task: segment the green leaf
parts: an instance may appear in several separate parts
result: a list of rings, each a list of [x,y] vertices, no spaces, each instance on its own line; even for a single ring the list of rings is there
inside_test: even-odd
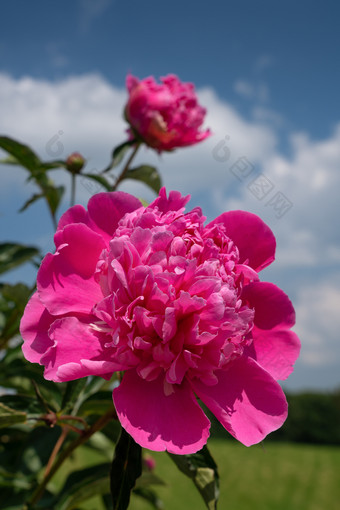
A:
[[[20,164],[17,159],[13,156],[9,155],[8,157],[0,160],[0,164],[11,165],[20,165]]]
[[[92,466],[88,468],[72,472],[67,479],[61,492],[57,495],[56,500],[53,506],[53,510],[71,510],[77,508],[77,505],[91,498],[96,495],[101,495],[108,494],[110,489],[110,482],[109,477],[110,463],[103,463],[103,464]]]
[[[33,289],[32,289],[21,283],[15,284],[17,285],[0,284],[0,348],[5,347],[9,339],[18,334],[19,332],[19,326],[22,314]]]
[[[142,182],[158,193],[162,185],[161,178],[156,168],[148,165],[142,165],[137,167],[129,169],[123,178],[126,179],[132,179],[137,180]]]
[[[148,207],[149,203],[144,199],[140,197],[137,197],[140,201],[144,207]]]
[[[0,467],[0,487],[10,487],[18,489],[29,489],[31,488],[31,484],[27,479],[25,476],[20,473],[16,473],[16,474],[10,472],[6,470],[2,467]]]
[[[31,205],[43,197],[47,202],[50,210],[53,215],[54,216],[58,207],[59,207],[62,198],[65,190],[64,186],[55,187],[51,184],[47,185],[46,186],[42,180],[36,183],[41,187],[42,191],[41,193],[36,193],[29,198],[23,205],[19,210],[20,213],[24,211]]]
[[[108,459],[108,461],[112,462],[112,452],[115,446],[115,442],[110,439],[104,435],[102,431],[100,431],[90,437],[86,444],[86,449],[98,452],[100,453],[100,456]],[[117,429],[116,434],[116,439],[118,439],[120,432],[120,424],[115,420],[109,424]],[[108,493],[110,497],[110,490]],[[110,499],[111,502],[111,496]]]
[[[99,399],[88,400],[83,403],[79,411],[80,415],[85,416],[94,414],[97,415],[105,414],[108,410],[113,405],[112,400],[112,391],[111,394],[111,399],[107,399],[103,400]]]
[[[18,423],[22,423],[26,421],[27,416],[25,412],[18,411],[14,409],[8,407],[2,403],[0,401],[0,428],[4,428]]]
[[[14,475],[19,472],[21,472],[20,467],[23,453],[30,430],[25,424],[17,424],[1,430],[0,464],[2,468]]]
[[[28,495],[27,491],[18,490],[18,489],[14,490],[13,487],[8,488],[4,487],[1,491],[0,510],[28,510],[29,507],[23,506],[23,502],[27,499]]]
[[[32,291],[33,290],[23,283],[18,283],[13,285],[9,284],[0,284],[0,291],[2,295],[7,301],[11,301],[17,306],[23,307],[26,305]]]
[[[14,243],[0,243],[0,274],[10,270],[28,261],[34,257],[40,255],[38,248],[31,246],[26,246]]]
[[[45,171],[52,170],[60,168],[66,168],[66,162],[62,160],[52,160],[54,161],[42,162],[41,164],[39,168],[41,169],[39,170]]]
[[[22,313],[18,309],[14,308],[14,309],[9,311],[5,314],[2,312],[0,312],[0,349],[6,348],[8,343],[11,339],[19,334],[19,330]]]
[[[29,171],[30,175],[29,180],[33,179],[40,188],[41,192],[33,195],[24,205],[19,212],[21,212],[33,203],[40,198],[44,197],[47,201],[52,214],[54,215],[59,205],[64,192],[64,187],[62,186],[56,187],[52,181],[47,177],[46,172],[47,170],[60,167],[65,167],[66,163],[62,161],[42,162],[36,154],[27,146],[17,141],[5,136],[0,136],[0,148],[1,148],[9,153],[12,160],[12,164],[14,164],[13,157],[17,162],[17,163]]]
[[[102,186],[108,191],[112,191],[112,185],[106,178],[101,175],[96,174],[82,173],[82,177],[85,177],[89,179],[93,180],[97,182]]]
[[[58,207],[59,206],[65,190],[65,187],[63,186],[54,187],[54,185],[50,185],[44,188],[44,194],[49,206],[52,213],[55,214]]]
[[[7,152],[16,159],[18,163],[27,169],[31,172],[33,172],[40,166],[41,162],[37,155],[27,146],[15,140],[5,136],[0,136],[0,147]]]
[[[104,386],[110,386],[111,390],[110,391],[112,397],[112,393],[111,382],[96,376],[91,376],[87,377],[87,383],[83,391],[83,397],[84,395],[83,401],[84,401],[91,396],[98,393]]]
[[[79,414],[82,415],[98,414],[99,415],[104,414],[113,406],[112,395],[112,389],[105,391],[98,391],[94,394],[84,399],[79,409]]]
[[[111,468],[110,478],[111,496],[112,496],[113,510],[126,510],[129,504],[131,491],[134,487],[137,479],[142,473],[142,449],[124,429],[122,428],[120,437],[116,446],[115,453]]]
[[[71,381],[67,383],[62,405],[62,414],[76,414],[82,417],[91,417],[90,423],[94,416],[105,414],[109,409],[113,407],[112,396],[112,388],[108,391],[100,391],[104,386],[108,386],[112,383],[98,377],[87,377],[75,381]]]
[[[0,396],[0,403],[16,411],[21,412],[27,413],[27,419],[33,416],[41,415],[45,410],[37,400],[35,397],[27,395],[19,394],[7,394]]]
[[[6,136],[0,136],[0,148],[9,153],[8,157],[0,160],[0,164],[21,165],[32,173],[39,171],[43,173],[44,171],[62,168],[66,168],[66,162],[62,160],[55,160],[43,162],[40,159],[28,146]]]
[[[47,463],[50,457],[54,447],[61,434],[61,428],[57,425],[53,427],[48,427],[45,425],[39,426],[32,429],[27,436],[26,439],[19,452],[19,458],[17,459],[18,465],[17,470],[22,472],[33,478],[36,478],[37,474]]]
[[[21,344],[16,347],[8,349],[1,361],[0,380],[0,386],[12,389],[16,389],[20,394],[31,395],[36,399],[36,393],[32,381],[35,381],[39,386],[39,390],[43,397],[48,403],[49,408],[55,411],[59,411],[62,399],[61,390],[63,388],[63,384],[45,380],[43,376],[43,367],[37,364],[29,363],[24,359],[21,348]]]
[[[191,455],[180,455],[168,454],[173,461],[181,471],[187,476],[192,479],[196,487],[200,493],[206,505],[209,510],[215,510],[217,507],[217,503],[219,495],[219,478],[216,464],[209,451],[206,445],[203,449],[196,453]]]
[[[129,148],[136,144],[136,140],[134,139],[135,140],[130,140],[123,143],[118,146],[113,150],[112,154],[112,158],[111,162],[107,168],[102,171],[102,173],[106,173],[107,172],[113,168],[119,165]]]
[[[144,470],[141,476],[136,482],[136,488],[143,488],[149,485],[166,485],[164,481],[159,477],[153,473]]]
[[[63,414],[79,414],[79,416],[83,416],[97,414],[101,415],[108,411],[113,406],[112,397],[112,389],[104,392],[98,391],[108,382],[103,379],[95,377],[86,377],[78,380],[67,382],[61,407],[61,409]],[[92,403],[87,404],[90,400]]]
[[[32,197],[27,200],[24,204],[19,210],[20,213],[26,210],[30,205],[34,203],[41,198],[44,198],[44,193],[37,193],[33,195],[32,196]]]
[[[87,378],[81,378],[81,379],[70,381],[66,384],[65,392],[64,392],[62,404],[61,406],[63,414],[68,414],[73,412],[77,412],[78,409],[82,401],[83,391],[87,383]]]
[[[144,487],[140,487],[133,490],[133,494],[140,497],[145,500],[156,510],[162,510],[164,507],[163,503],[160,499],[155,491],[149,488]]]
[[[54,215],[60,203],[65,190],[64,186],[55,187],[50,183],[46,185],[42,180],[39,184],[43,192],[34,194],[31,198],[28,199],[20,209],[19,212],[23,212],[31,205],[39,199],[44,198],[48,202],[50,210]]]

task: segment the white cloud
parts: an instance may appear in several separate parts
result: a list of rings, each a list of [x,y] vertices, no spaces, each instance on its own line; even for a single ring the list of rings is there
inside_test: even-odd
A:
[[[234,89],[238,94],[247,98],[253,98],[255,93],[254,88],[254,86],[248,82],[244,80],[237,80],[234,85]]]
[[[327,139],[313,141],[307,133],[292,133],[290,137],[291,156],[286,156],[279,152],[275,146],[271,151],[260,149],[260,155],[257,161],[245,149],[244,154],[251,163],[258,164],[258,171],[255,170],[239,184],[239,197],[223,197],[220,190],[220,207],[226,209],[231,208],[242,208],[251,210],[265,219],[277,233],[281,245],[280,260],[290,265],[324,265],[339,260],[340,233],[337,227],[340,210],[338,191],[340,187],[340,122]],[[251,182],[261,173],[261,179],[265,178],[272,187],[263,198],[252,193]],[[275,209],[275,197],[278,192],[289,201],[291,207],[280,219]],[[239,151],[235,158],[240,156]]]
[[[255,61],[254,66],[254,70],[258,73],[262,72],[266,69],[273,66],[275,62],[275,59],[271,56],[267,54],[263,54],[258,57]]]
[[[298,319],[296,330],[302,340],[302,345],[301,360],[304,364],[312,366],[318,366],[322,365],[327,366],[337,364],[340,358],[340,344],[339,340],[340,322],[340,316],[339,312],[340,308],[340,278],[338,274],[332,282],[328,282],[319,284],[310,284],[299,290],[296,305],[296,311]]]
[[[261,103],[266,103],[269,99],[269,89],[267,85],[263,82],[255,83],[251,83],[247,81],[243,80],[237,80],[234,85],[234,89],[236,93],[247,99],[254,100]]]
[[[0,74],[0,100],[2,115],[0,119],[0,130],[33,146],[40,153],[41,157],[46,159],[53,156],[53,150],[60,158],[75,150],[83,151],[86,157],[90,157],[94,154],[98,155],[103,159],[109,156],[101,153],[104,147],[111,147],[120,139],[124,138],[125,123],[122,118],[122,110],[126,96],[124,91],[114,88],[101,77],[95,74],[68,78],[57,82],[52,82],[37,80],[27,77],[15,80],[5,74]],[[59,142],[64,146],[58,151],[57,147],[47,146],[57,134],[61,135],[55,143]]]
[[[279,128],[285,126],[285,121],[284,117],[280,114],[268,108],[263,108],[265,107],[257,105],[252,109],[252,114],[255,121],[260,122],[265,122],[269,123],[275,128]]]
[[[52,43],[48,43],[46,47],[46,52],[50,63],[53,68],[59,69],[67,67],[70,63],[69,59],[61,49],[63,45],[62,43],[58,43],[54,42]]]
[[[79,22],[80,30],[85,33],[89,30],[90,26],[95,19],[101,17],[107,10],[113,2],[113,0],[78,0],[80,11]]]

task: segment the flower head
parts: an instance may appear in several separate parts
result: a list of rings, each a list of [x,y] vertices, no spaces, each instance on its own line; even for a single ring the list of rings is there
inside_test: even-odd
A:
[[[28,303],[21,324],[24,354],[27,360],[45,365],[45,378],[59,383],[95,374],[109,379],[115,371],[124,371],[122,382],[112,393],[120,423],[139,444],[152,450],[166,450],[179,454],[194,453],[207,442],[210,423],[195,398],[200,398],[233,436],[246,445],[254,444],[282,425],[287,415],[287,402],[277,380],[288,376],[299,352],[299,339],[290,330],[295,320],[294,310],[287,296],[275,285],[259,281],[258,272],[274,260],[275,239],[270,229],[255,215],[240,211],[226,212],[205,226],[200,208],[184,212],[188,198],[173,190],[167,198],[164,187],[155,201],[146,208],[135,198],[123,192],[101,193],[90,198],[87,211],[80,205],[72,207],[61,217],[55,237],[56,253],[45,256],[38,273],[37,291]]]
[[[127,75],[126,83],[129,94],[129,98],[125,108],[125,117],[131,128],[131,134],[142,140],[146,144],[160,152],[195,144],[210,136],[210,130],[200,131],[206,111],[198,103],[193,84],[189,83],[183,83],[174,75],[169,75],[161,79],[162,84],[158,84],[152,76],[140,81],[131,75]]]

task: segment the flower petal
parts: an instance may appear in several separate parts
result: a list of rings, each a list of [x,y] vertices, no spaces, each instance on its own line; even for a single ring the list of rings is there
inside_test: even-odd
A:
[[[277,380],[284,380],[292,373],[294,364],[300,353],[300,341],[298,337],[293,331],[277,329],[269,330],[264,330],[254,327],[252,331],[253,341],[252,346],[255,360]]]
[[[88,214],[85,208],[81,205],[75,205],[67,210],[60,218],[57,227],[57,231],[63,230],[63,228],[67,225],[75,223],[81,223],[88,224]]]
[[[150,382],[140,378],[133,369],[124,374],[123,379],[119,387],[113,391],[113,398],[120,421],[125,430],[133,437],[135,441],[143,447],[156,451],[167,451],[177,454],[186,454],[195,453],[204,446],[209,435],[210,423],[198,404],[189,386],[185,384],[172,386],[172,392],[165,392],[164,379],[163,374],[155,380]]]
[[[182,196],[179,191],[170,191],[167,198],[166,192],[166,188],[162,187],[159,192],[159,196],[150,204],[149,204],[148,208],[157,208],[164,213],[171,211],[183,211],[187,202],[190,200],[190,195]]]
[[[238,248],[240,256],[240,263],[248,265],[259,272],[261,270],[273,262],[275,258],[275,251],[276,243],[274,235],[271,230],[257,215],[243,211],[237,210],[224,213],[207,225],[207,228],[217,223],[222,223],[226,228],[226,233],[233,241]]]
[[[96,232],[102,235],[106,242],[110,241],[117,227],[119,221],[126,213],[134,211],[142,206],[141,202],[133,196],[127,193],[118,191],[120,192],[105,192],[96,194],[89,199],[88,208],[88,213],[82,205],[75,205],[65,212],[61,217],[58,224],[57,233],[67,225],[77,223],[82,223],[86,225]]]
[[[253,282],[244,287],[241,297],[243,302],[247,302],[251,308],[255,308],[255,314],[254,323],[258,328],[267,330],[278,326],[289,329],[295,324],[295,312],[292,304],[288,297],[282,290],[272,283],[264,282]]]
[[[48,337],[48,330],[51,324],[56,319],[47,310],[40,300],[39,297],[38,292],[35,292],[27,304],[20,324],[20,331],[24,341],[22,348],[23,354],[28,361],[35,363],[39,363],[43,354],[53,345],[53,341]]]
[[[287,403],[283,391],[277,382],[251,358],[239,358],[228,365],[226,369],[215,372],[219,382],[212,386],[207,386],[197,379],[192,381],[193,388],[199,397],[215,415],[224,427],[238,440],[247,446],[260,442],[269,433],[279,428],[287,418]]]
[[[128,193],[117,191],[118,192],[98,193],[92,196],[88,203],[88,211],[90,219],[100,232],[106,234],[111,240],[121,218],[126,214],[142,207],[142,203],[136,198]]]
[[[63,317],[65,318],[55,320],[49,330],[49,336],[53,344],[42,358],[45,369],[44,377],[49,380],[60,382],[72,380],[92,375],[104,375],[128,368],[110,360],[105,351],[104,344],[108,341],[108,336],[93,329],[90,324],[79,321],[76,317]]]
[[[50,313],[55,315],[73,312],[90,313],[94,304],[103,298],[100,287],[93,277],[99,256],[105,246],[104,240],[84,224],[79,223],[66,226],[62,232],[64,244],[62,244],[54,255],[48,254],[44,259],[38,272],[37,285],[39,297]]]

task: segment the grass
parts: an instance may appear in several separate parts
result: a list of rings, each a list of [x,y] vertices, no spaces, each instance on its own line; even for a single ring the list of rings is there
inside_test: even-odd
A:
[[[340,494],[340,448],[278,443],[267,443],[264,448],[260,446],[248,448],[230,441],[210,441],[210,449],[219,467],[220,479],[220,492],[219,509],[235,510],[334,510],[339,508]],[[158,492],[164,503],[164,510],[177,510],[186,509],[204,510],[205,506],[189,480],[179,474],[170,459],[166,455],[154,454],[157,465],[157,473],[168,481],[168,486],[159,488]],[[147,510],[147,506],[136,501],[130,510]]]
[[[208,445],[219,467],[220,479],[220,491],[219,510],[335,510],[339,508],[340,494],[340,448],[324,446],[266,442],[264,447],[259,445],[248,448],[231,441],[211,440]],[[164,505],[164,510],[204,510],[205,506],[191,481],[179,472],[169,457],[163,453],[151,452],[156,462],[155,473],[166,481],[166,486],[154,486]],[[152,507],[138,497],[133,497],[128,510],[150,510]],[[94,498],[80,507],[85,510],[101,510],[101,502]]]

